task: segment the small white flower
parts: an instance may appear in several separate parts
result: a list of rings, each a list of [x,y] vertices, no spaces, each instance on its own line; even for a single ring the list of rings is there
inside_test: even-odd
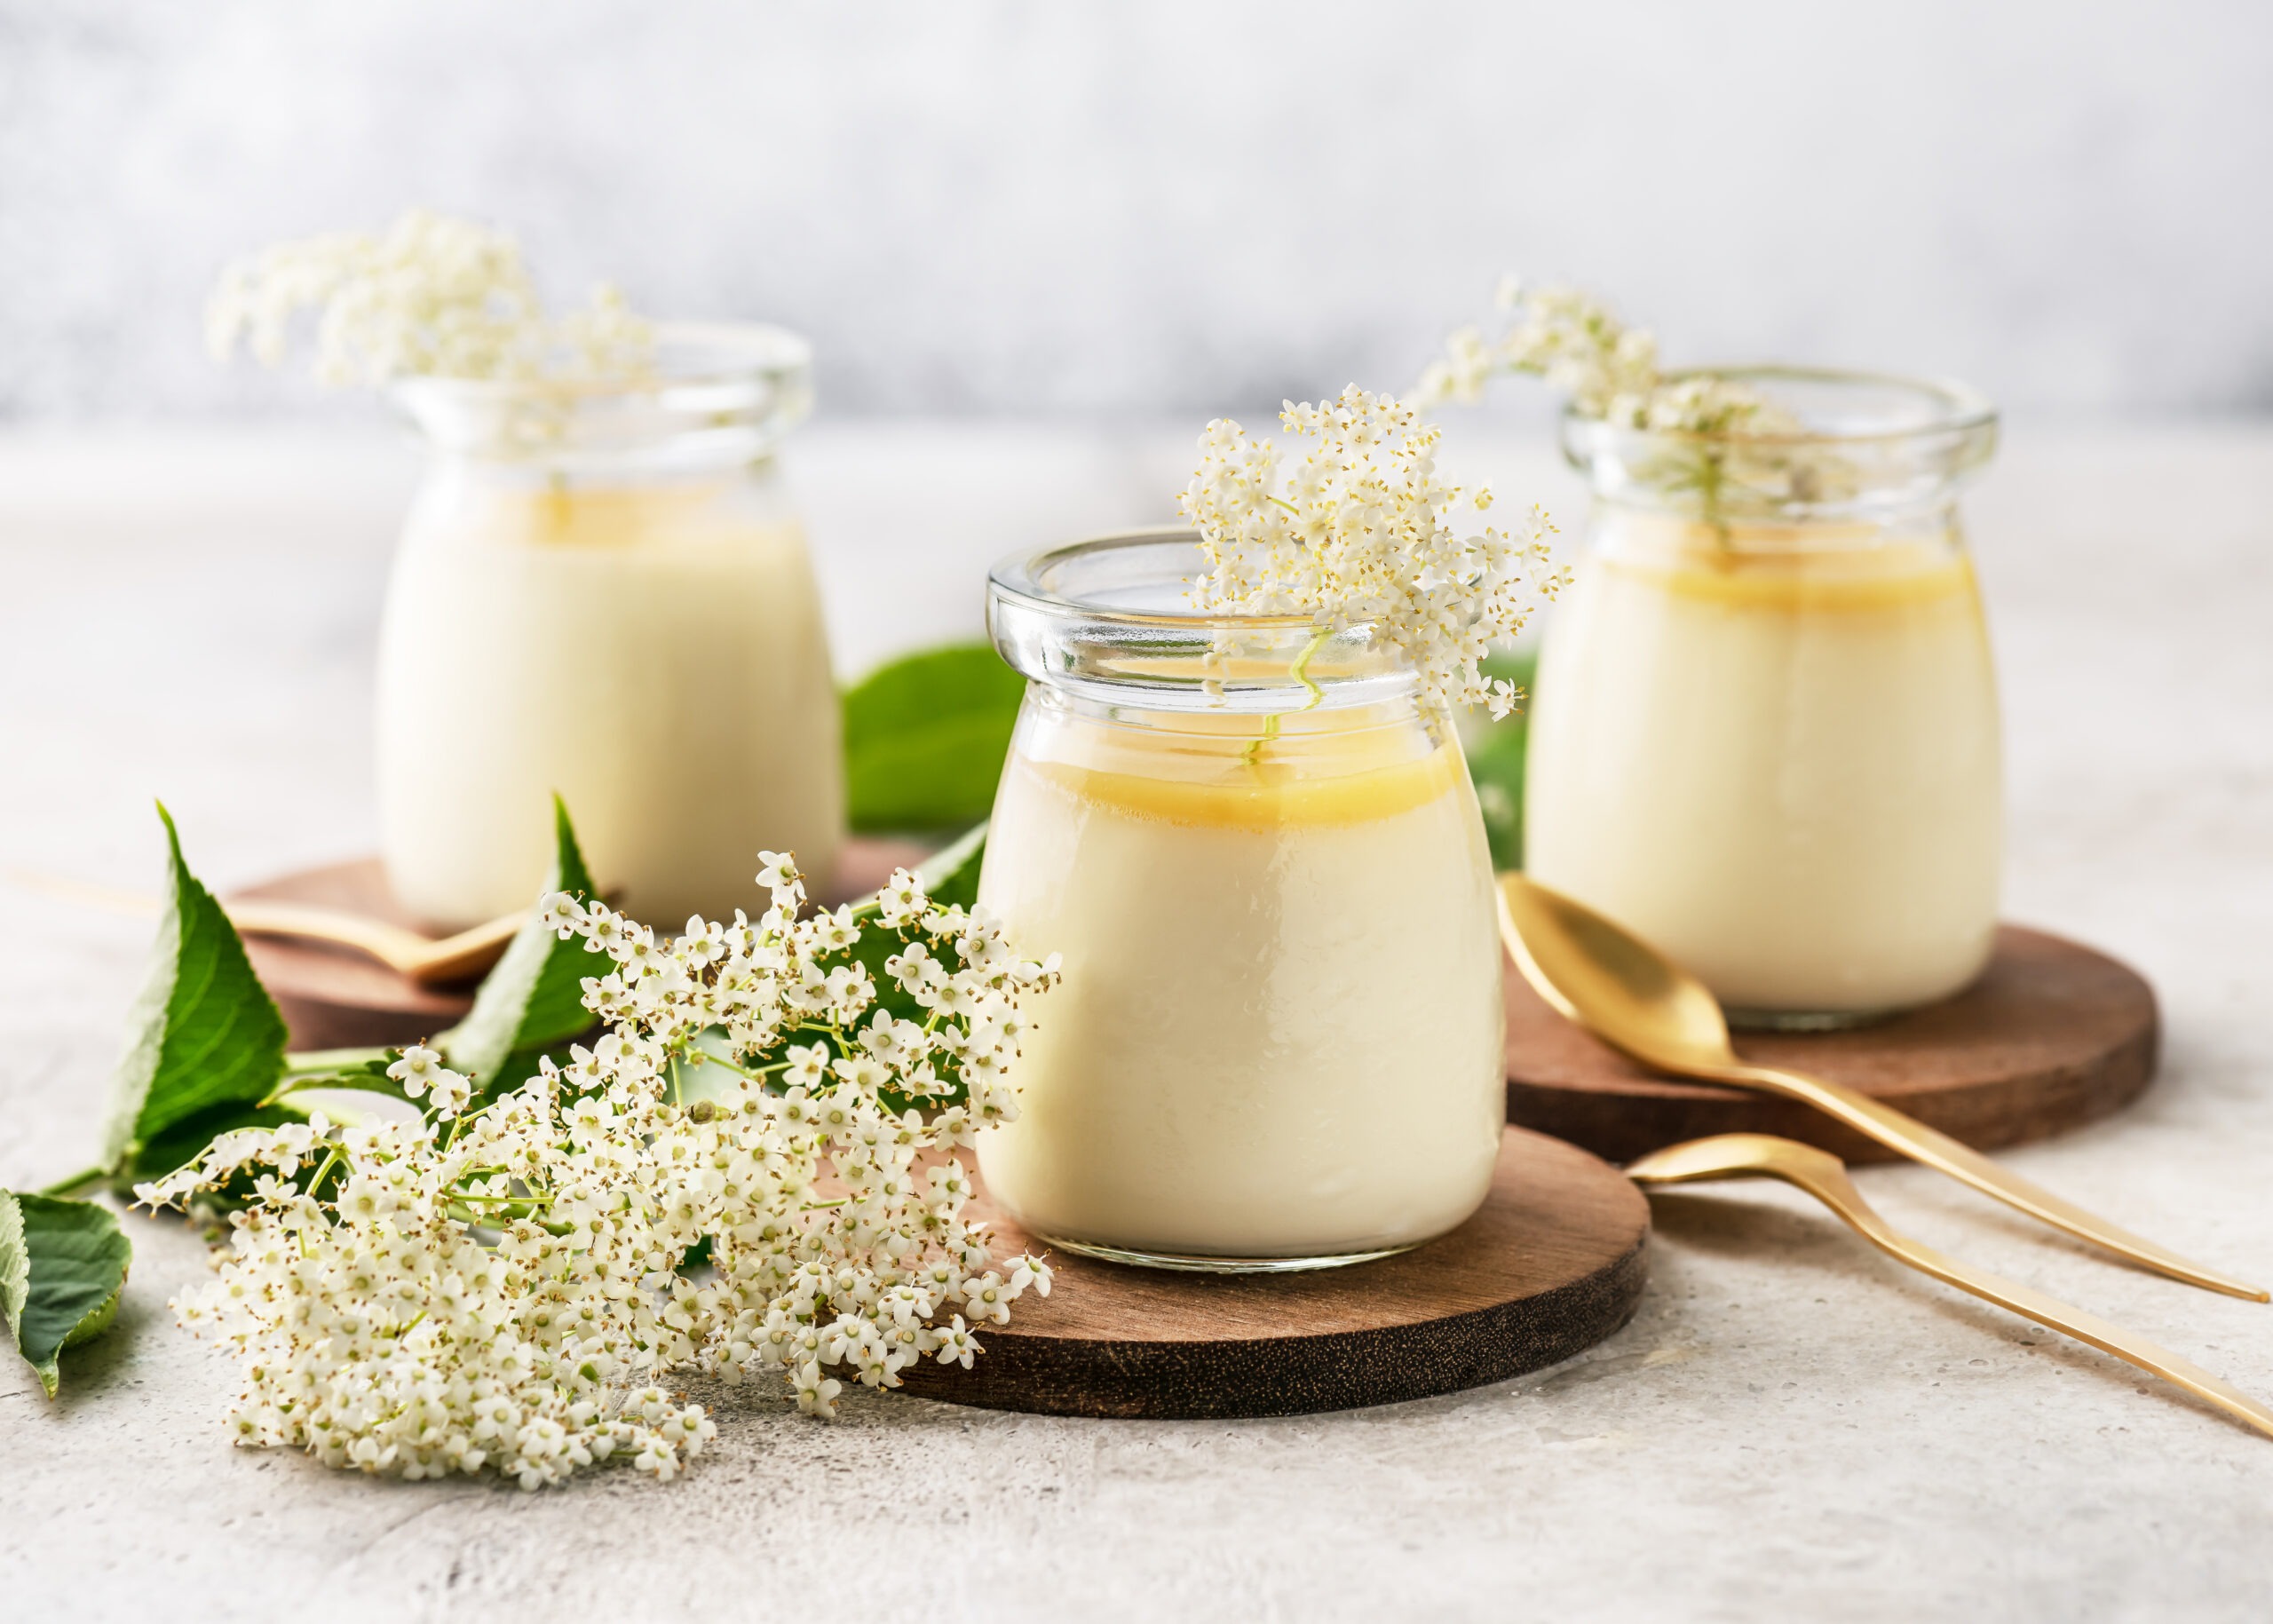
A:
[[[669,1388],[681,1369],[736,1382],[775,1371],[803,1412],[828,1417],[849,1381],[886,1389],[926,1354],[969,1363],[980,1351],[969,1323],[1002,1323],[1025,1289],[1047,1290],[1048,1269],[1029,1257],[999,1264],[985,1236],[962,1223],[970,1174],[946,1153],[1017,1110],[1010,1059],[1026,990],[1055,980],[1056,968],[1018,959],[985,914],[933,907],[919,887],[902,891],[899,927],[836,914],[799,920],[793,903],[730,928],[696,922],[669,948],[600,904],[546,915],[633,963],[584,983],[587,1005],[606,1029],[502,1096],[475,1105],[469,1083],[422,1045],[398,1058],[394,1080],[428,1104],[425,1121],[333,1126],[325,1120],[221,1136],[191,1168],[142,1187],[142,1200],[170,1205],[249,1173],[252,1200],[234,1213],[210,1284],[176,1299],[181,1322],[237,1350],[246,1382],[230,1425],[246,1446],[304,1447],[327,1464],[412,1478],[493,1470],[532,1491],[614,1459],[669,1481],[717,1434],[716,1422]],[[893,931],[903,970],[949,1006],[921,1023],[878,1009],[862,934]],[[721,1010],[732,1010],[732,1087],[686,1103],[673,1089]],[[904,1099],[946,1089],[959,1063],[969,1102],[907,1110]],[[779,897],[800,897],[803,883],[785,858],[769,863]],[[709,1240],[712,1269],[692,1279],[678,1270],[697,1240]],[[292,1176],[313,1161],[324,1175],[309,1193]]]
[[[836,1413],[836,1400],[842,1390],[842,1383],[836,1379],[824,1377],[817,1362],[809,1360],[798,1367],[794,1390],[800,1413],[834,1419]]]

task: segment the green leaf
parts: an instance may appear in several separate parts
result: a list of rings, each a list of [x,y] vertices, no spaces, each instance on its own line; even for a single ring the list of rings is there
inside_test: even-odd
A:
[[[986,643],[952,645],[905,656],[881,667],[847,692],[843,701],[849,825],[860,832],[930,832],[964,828],[988,816],[1025,689],[1024,680]]]
[[[968,909],[977,902],[989,824],[983,820],[917,866],[915,872],[933,904],[940,907],[961,906]]]
[[[98,1335],[115,1319],[132,1248],[109,1209],[94,1204],[0,1191],[0,1313],[24,1359],[33,1366],[49,1398],[58,1393],[59,1352]]]
[[[591,1026],[592,1018],[582,1004],[582,981],[599,970],[587,956],[593,950],[582,937],[563,941],[533,913],[481,985],[467,1018],[436,1040],[451,1067],[479,1080],[486,1093],[508,1081],[509,1064],[518,1055],[527,1061],[519,1075],[534,1068],[535,1053],[578,1035]],[[556,857],[542,894],[564,891],[588,900],[597,892],[564,804],[556,795]]]
[[[271,1094],[269,1104],[305,1090],[366,1091],[377,1093],[416,1105],[400,1081],[389,1074],[389,1067],[402,1057],[402,1049],[390,1048],[321,1051],[287,1055],[284,1077]]]
[[[934,905],[970,907],[976,902],[988,826],[982,822],[923,862],[915,870]],[[898,931],[885,929],[877,921],[880,906],[873,898],[854,907],[854,918],[862,927],[861,938],[850,956],[867,969],[876,988],[876,1005],[891,1011],[896,1018],[922,1022],[928,1013],[885,971],[885,961],[899,953],[904,945]],[[892,1111],[905,1110],[909,1102],[886,1091],[883,1101]],[[933,1102],[936,1106],[959,1103],[965,1097],[959,1085],[952,1093]],[[953,1074],[952,1062],[942,1065],[942,1075]]]
[[[281,1071],[287,1038],[284,1020],[252,970],[235,930],[213,896],[189,873],[171,817],[160,804],[169,845],[171,880],[145,986],[129,1015],[127,1048],[114,1077],[111,1114],[104,1137],[103,1163],[116,1170],[138,1160],[144,1143],[191,1118],[232,1104],[251,1108],[267,1096]]]
[[[1523,819],[1528,717],[1520,709],[1502,721],[1493,722],[1482,711],[1470,712],[1461,720],[1461,736],[1496,869],[1520,869],[1523,857]],[[1527,687],[1532,677],[1535,661],[1527,654],[1499,654],[1484,661],[1485,674]]]

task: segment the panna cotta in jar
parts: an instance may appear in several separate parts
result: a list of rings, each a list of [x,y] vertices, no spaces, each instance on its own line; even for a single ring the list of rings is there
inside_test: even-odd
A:
[[[1535,685],[1527,779],[1525,865],[1532,877],[1612,917],[1699,976],[1743,1025],[1831,1026],[1936,1001],[1966,986],[1988,961],[1996,928],[2001,842],[2000,743],[1993,673],[1980,594],[1955,521],[1954,480],[1987,456],[1994,420],[1969,396],[1938,386],[1862,380],[1892,424],[1857,422],[1754,456],[1784,476],[1774,493],[1723,483],[1715,512],[1649,485],[1650,457],[1596,423],[1572,437],[1599,482],[1587,556],[1546,637]]]
[[[1224,681],[1220,623],[1129,608],[1168,598],[1198,566],[1188,535],[1172,532],[1085,543],[998,569],[989,612],[1004,654],[1032,678],[989,832],[979,898],[1018,943],[1046,944],[1064,959],[1065,981],[1035,1004],[1018,1066],[1019,1116],[979,1139],[979,1164],[992,1197],[1026,1228],[1056,1244],[1131,1261],[1215,1268],[1305,1267],[1381,1256],[1456,1228],[1485,1199],[1499,1152],[1505,1102],[1501,969],[1489,851],[1456,739],[1423,723],[1406,677],[1355,633],[1310,664],[1322,701],[1309,711],[1283,660],[1254,652],[1286,629],[1237,634],[1248,652]]]
[[[663,329],[682,333],[658,379],[563,393],[539,385],[426,379],[404,387],[403,401],[437,451],[393,566],[380,638],[377,729],[383,855],[396,898],[430,924],[455,929],[528,906],[542,887],[554,852],[552,796],[568,807],[596,881],[635,916],[661,927],[764,906],[753,875],[760,849],[792,851],[808,874],[829,875],[842,839],[843,796],[837,699],[803,528],[782,488],[772,448],[805,409],[804,345],[772,329]]]

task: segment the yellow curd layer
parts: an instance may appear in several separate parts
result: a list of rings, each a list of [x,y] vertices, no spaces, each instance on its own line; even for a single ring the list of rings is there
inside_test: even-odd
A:
[[[726,487],[712,482],[698,485],[487,491],[471,503],[459,525],[482,530],[503,539],[544,545],[602,548],[630,546],[665,533],[684,536],[700,533],[748,530],[751,526],[722,514],[718,506]]]
[[[1466,777],[1457,744],[1448,741],[1422,757],[1336,772],[1305,759],[1273,759],[1267,749],[1254,761],[1212,762],[1205,772],[1189,757],[1174,761],[1175,776],[1155,776],[1056,761],[1026,761],[1026,767],[1081,802],[1136,819],[1189,826],[1259,830],[1305,826],[1345,826],[1382,820],[1426,805],[1448,792]]]
[[[1802,614],[1863,612],[1897,608],[1976,593],[1971,562],[1952,536],[1938,534],[1889,541],[1860,526],[1744,526],[1723,534],[1699,525],[1637,519],[1625,521],[1611,536],[1599,561],[1602,567],[1680,598],[1731,606]]]
[[[1810,561],[1745,561],[1723,568],[1701,567],[1663,568],[1605,558],[1604,566],[1675,596],[1735,606],[1800,614],[1872,611],[1903,607],[1972,594],[1976,588],[1970,561],[1960,555],[1922,568],[1865,571],[1810,567]]]

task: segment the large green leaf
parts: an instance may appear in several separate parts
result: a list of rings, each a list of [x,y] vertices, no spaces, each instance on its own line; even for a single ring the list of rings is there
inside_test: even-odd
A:
[[[132,1250],[109,1209],[91,1203],[0,1191],[0,1314],[24,1359],[33,1366],[49,1398],[58,1392],[59,1352],[100,1334],[115,1317]]]
[[[515,1057],[529,1059],[520,1074],[534,1067],[534,1054],[580,1034],[593,1023],[582,1002],[582,981],[599,970],[589,955],[593,949],[581,936],[563,941],[533,913],[478,990],[473,1007],[462,1023],[441,1035],[437,1043],[453,1068],[477,1079],[486,1093],[509,1081]],[[556,854],[543,892],[564,891],[589,899],[597,892],[565,806],[556,796]]]
[[[287,1041],[284,1020],[252,970],[235,931],[215,898],[189,873],[172,819],[160,805],[169,845],[170,879],[146,985],[129,1015],[127,1048],[115,1075],[111,1114],[105,1136],[103,1163],[115,1171],[138,1161],[142,1144],[191,1118],[236,1104],[250,1109],[268,1095],[281,1072]]]
[[[965,828],[988,816],[1024,691],[1024,679],[1004,664],[991,646],[978,642],[927,650],[888,662],[847,692],[843,701],[849,825],[857,831],[935,832]]]

